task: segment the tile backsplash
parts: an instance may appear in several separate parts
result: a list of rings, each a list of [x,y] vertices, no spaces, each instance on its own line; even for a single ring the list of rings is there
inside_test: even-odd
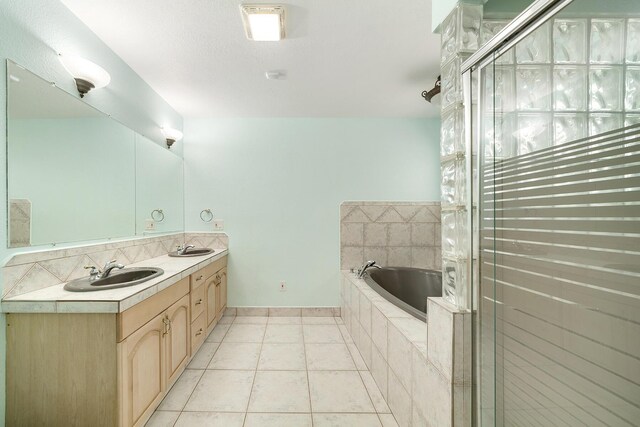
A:
[[[184,242],[201,247],[208,247],[216,249],[223,249],[228,248],[228,236],[224,233],[177,233],[166,235],[137,238],[119,241],[40,251],[15,254],[3,268],[3,298],[11,297],[73,280],[88,275],[84,268],[87,265],[94,265],[100,268],[107,262],[114,259],[126,265],[157,257],[173,251]]]
[[[11,199],[9,202],[9,241],[10,247],[26,247],[31,245],[31,202],[26,199]]]
[[[341,269],[346,270],[361,266],[365,260],[374,260],[382,266],[413,267],[441,270],[441,243],[440,202],[408,202],[346,201],[340,205],[340,259]]]

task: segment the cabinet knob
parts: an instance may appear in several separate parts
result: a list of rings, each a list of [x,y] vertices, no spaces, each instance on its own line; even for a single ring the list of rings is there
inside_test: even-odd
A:
[[[195,304],[195,305],[199,305],[202,304],[203,300],[201,298],[197,300]]]
[[[203,329],[201,327],[195,335],[198,336],[202,334],[203,333]]]
[[[197,277],[196,280],[197,281],[199,281],[203,279],[203,275],[201,275]]]

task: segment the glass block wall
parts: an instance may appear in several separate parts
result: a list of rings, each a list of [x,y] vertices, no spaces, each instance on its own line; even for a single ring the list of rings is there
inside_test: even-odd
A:
[[[500,113],[491,117],[496,126],[487,128],[484,140],[495,140],[495,144],[485,144],[486,148],[496,152],[485,152],[485,156],[503,158],[526,154],[554,145],[558,145],[640,122],[640,19],[606,18],[571,18],[563,16],[548,21],[515,47],[497,58],[494,69],[484,75],[483,83],[488,93],[495,92],[494,98],[485,100],[494,104]],[[482,22],[483,39],[489,37],[509,22],[492,20]]]
[[[441,209],[442,241],[443,295],[446,300],[460,308],[468,308],[469,280],[468,266],[471,261],[470,256],[468,220],[469,210],[467,203],[468,188],[466,167],[469,154],[465,142],[463,93],[461,73],[461,65],[481,45],[480,33],[482,18],[482,5],[459,3],[441,25],[441,94],[442,98],[441,111],[441,188],[442,200]]]

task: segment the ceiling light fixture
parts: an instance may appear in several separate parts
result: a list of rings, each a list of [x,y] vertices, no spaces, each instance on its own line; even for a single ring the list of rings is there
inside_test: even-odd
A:
[[[177,141],[181,140],[183,137],[183,133],[179,130],[168,127],[162,127],[161,129],[165,137],[167,146],[170,149],[173,144]]]
[[[67,71],[75,80],[77,88],[81,98],[92,89],[96,89],[104,87],[109,84],[111,78],[108,72],[96,64],[86,59],[76,56],[59,54],[59,58],[62,64]]]
[[[245,32],[248,39],[256,41],[279,41],[285,37],[284,16],[284,7],[273,5],[240,5]]]

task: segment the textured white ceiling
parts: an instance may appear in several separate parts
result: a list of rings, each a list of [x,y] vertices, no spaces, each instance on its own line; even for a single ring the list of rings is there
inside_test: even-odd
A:
[[[430,32],[431,0],[291,0],[282,3],[286,8],[286,38],[280,42],[253,42],[246,39],[239,10],[240,1],[217,0],[63,0],[61,1],[89,27],[182,115],[188,117],[419,117],[438,116],[440,106],[428,104],[420,95],[422,90],[431,88],[439,72],[439,36]],[[287,76],[282,80],[267,80],[264,75],[266,70],[284,70]]]

